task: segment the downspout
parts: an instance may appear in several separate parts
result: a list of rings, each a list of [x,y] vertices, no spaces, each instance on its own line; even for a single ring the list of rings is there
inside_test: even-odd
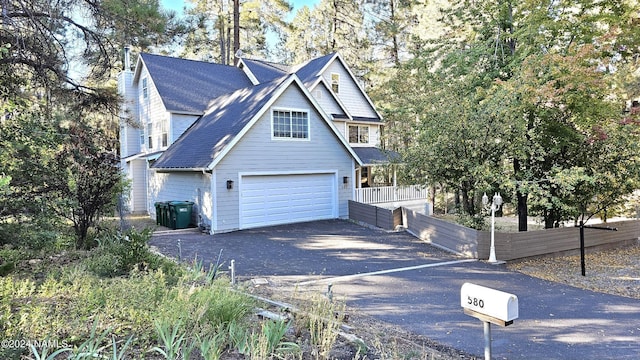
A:
[[[210,187],[212,207],[211,211],[212,213],[211,225],[210,234],[213,235],[218,229],[218,222],[217,199],[217,194],[215,185],[217,181],[216,171],[211,170],[211,182]]]

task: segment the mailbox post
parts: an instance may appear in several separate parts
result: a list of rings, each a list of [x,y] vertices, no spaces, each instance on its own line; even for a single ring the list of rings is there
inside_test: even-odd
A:
[[[504,327],[513,324],[513,320],[518,319],[518,299],[516,295],[485,287],[469,283],[464,283],[461,288],[461,304],[465,314],[478,318],[478,319],[484,322],[485,360],[491,360],[491,324],[499,325]]]

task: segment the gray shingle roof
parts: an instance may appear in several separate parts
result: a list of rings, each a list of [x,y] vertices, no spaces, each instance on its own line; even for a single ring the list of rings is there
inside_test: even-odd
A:
[[[335,52],[327,55],[317,58],[311,60],[297,69],[296,74],[306,86],[310,86],[320,76],[320,72],[335,55]]]
[[[242,70],[232,66],[176,58],[143,53],[141,57],[150,74],[167,110],[171,112],[194,113],[202,113],[207,109],[211,99],[227,94],[241,88],[247,87],[252,85],[249,79]]]
[[[211,105],[204,115],[202,116],[173,143],[153,165],[154,168],[177,169],[181,168],[192,169],[202,169],[207,167],[233,140],[274,96],[278,88],[286,81],[287,77],[283,77],[269,82],[241,89],[227,95],[221,96],[211,101]]]
[[[290,73],[290,67],[285,65],[279,64],[274,63],[261,60],[247,59],[242,59],[245,64],[260,83],[271,81],[275,79],[283,76]]]
[[[399,162],[401,158],[400,154],[394,151],[376,148],[377,147],[351,147],[354,151],[362,161],[364,165],[368,165],[385,164],[391,162]]]
[[[287,74],[295,73],[307,87],[316,81],[319,76],[320,72],[335,55],[335,52],[321,57],[310,60],[308,62],[294,68],[290,66],[268,62],[267,61],[248,59],[243,59],[243,61],[247,66],[259,82],[269,81]]]

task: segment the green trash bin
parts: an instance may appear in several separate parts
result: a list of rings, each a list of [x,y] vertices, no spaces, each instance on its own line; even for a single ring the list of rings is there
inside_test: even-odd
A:
[[[168,225],[169,211],[169,207],[167,202],[160,202],[160,225],[167,227],[170,225]]]
[[[164,211],[165,213],[165,207],[167,206],[166,202],[157,202],[153,205],[155,205],[156,213],[156,224],[164,226],[165,220],[164,221],[165,216]]]
[[[153,205],[155,206],[155,210],[156,224],[159,225],[161,224],[161,219],[160,206],[160,202],[157,202]]]
[[[169,202],[170,216],[170,227],[173,229],[182,229],[186,228],[190,225],[192,212],[193,202],[187,201],[173,201]]]
[[[163,207],[163,226],[167,227],[172,228],[172,222],[171,209],[170,202],[166,202]]]

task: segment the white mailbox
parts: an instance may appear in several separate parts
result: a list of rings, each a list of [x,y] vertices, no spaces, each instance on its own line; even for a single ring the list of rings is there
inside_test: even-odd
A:
[[[503,326],[511,325],[514,319],[518,319],[518,299],[516,295],[493,289],[470,283],[464,283],[461,288],[461,305],[464,309],[465,314],[478,318],[481,320]]]

